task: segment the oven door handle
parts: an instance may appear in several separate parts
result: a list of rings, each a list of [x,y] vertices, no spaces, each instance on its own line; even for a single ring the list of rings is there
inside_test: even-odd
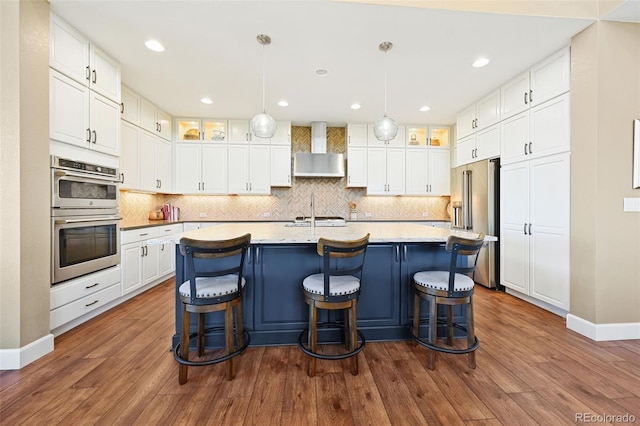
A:
[[[123,218],[115,215],[111,217],[99,217],[95,218],[75,219],[56,219],[55,222],[56,225],[65,224],[82,223],[89,222],[98,222],[109,221],[120,220]]]
[[[67,176],[78,177],[84,179],[88,181],[95,180],[105,181],[108,182],[118,183],[121,181],[115,177],[108,177],[99,175],[89,174],[77,173],[68,171],[60,170],[55,170],[55,176],[60,177]]]

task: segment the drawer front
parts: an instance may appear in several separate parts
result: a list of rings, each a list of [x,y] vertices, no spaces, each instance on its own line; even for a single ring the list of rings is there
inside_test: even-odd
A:
[[[174,224],[172,225],[158,226],[126,231],[121,231],[121,245],[130,243],[143,241],[164,236],[182,232],[182,224]]]
[[[115,284],[119,284],[121,277],[121,267],[120,265],[61,284],[56,285],[51,288],[50,307],[52,310],[84,297],[95,293]]]
[[[121,285],[118,283],[68,304],[53,310],[50,313],[50,327],[52,330],[75,319],[80,317],[106,304],[119,298],[121,294]]]

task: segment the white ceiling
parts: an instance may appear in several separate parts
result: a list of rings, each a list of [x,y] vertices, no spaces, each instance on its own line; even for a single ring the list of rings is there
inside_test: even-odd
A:
[[[570,42],[571,38],[594,20],[493,14],[309,0],[285,1],[237,1],[50,0],[52,10],[121,63],[123,82],[172,115],[220,118],[249,118],[262,110],[262,65],[264,56],[266,67],[266,110],[277,120],[289,120],[296,124],[307,124],[311,121],[325,121],[332,125],[342,125],[347,122],[374,122],[382,117],[384,106],[384,54],[377,49],[380,42],[390,41],[395,45],[387,54],[388,78],[387,114],[401,123],[453,124],[458,111],[488,92]],[[149,38],[158,39],[167,49],[162,54],[145,49],[144,43]],[[481,55],[490,58],[491,64],[475,70],[470,64]],[[272,44],[264,48],[255,39],[260,32],[271,36]],[[318,68],[328,69],[329,74],[321,78],[313,73]],[[201,104],[200,99],[206,96],[214,100],[212,105]],[[348,108],[354,101],[363,105],[357,112]],[[279,99],[286,99],[290,105],[284,108],[276,105]],[[421,105],[431,106],[430,112],[418,112]]]

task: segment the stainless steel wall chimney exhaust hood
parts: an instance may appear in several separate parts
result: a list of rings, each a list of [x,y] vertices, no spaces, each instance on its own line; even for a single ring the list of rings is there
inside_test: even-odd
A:
[[[311,128],[312,132],[311,153],[296,153],[294,160],[294,176],[299,177],[345,177],[344,159],[343,154],[333,154],[325,152],[327,148],[326,133],[326,122],[311,122]]]

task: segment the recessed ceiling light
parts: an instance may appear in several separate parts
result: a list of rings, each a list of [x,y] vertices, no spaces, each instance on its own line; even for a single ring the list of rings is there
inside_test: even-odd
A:
[[[277,104],[282,107],[285,107],[289,105],[287,101],[285,100],[280,100]]]
[[[487,65],[490,61],[489,59],[485,58],[480,58],[473,62],[472,66],[476,68],[483,67]]]
[[[159,42],[155,40],[149,40],[145,42],[145,46],[151,50],[157,52],[163,52],[165,49],[163,45]]]
[[[355,103],[350,106],[350,108],[353,110],[357,110],[361,108],[361,105],[357,103]]]
[[[327,75],[328,74],[328,70],[324,69],[316,69],[315,72],[316,75],[323,77]]]
[[[214,102],[209,98],[205,97],[201,99],[201,102],[205,104],[211,104]]]
[[[419,111],[424,112],[429,111],[431,108],[428,106],[423,106],[419,108]]]

